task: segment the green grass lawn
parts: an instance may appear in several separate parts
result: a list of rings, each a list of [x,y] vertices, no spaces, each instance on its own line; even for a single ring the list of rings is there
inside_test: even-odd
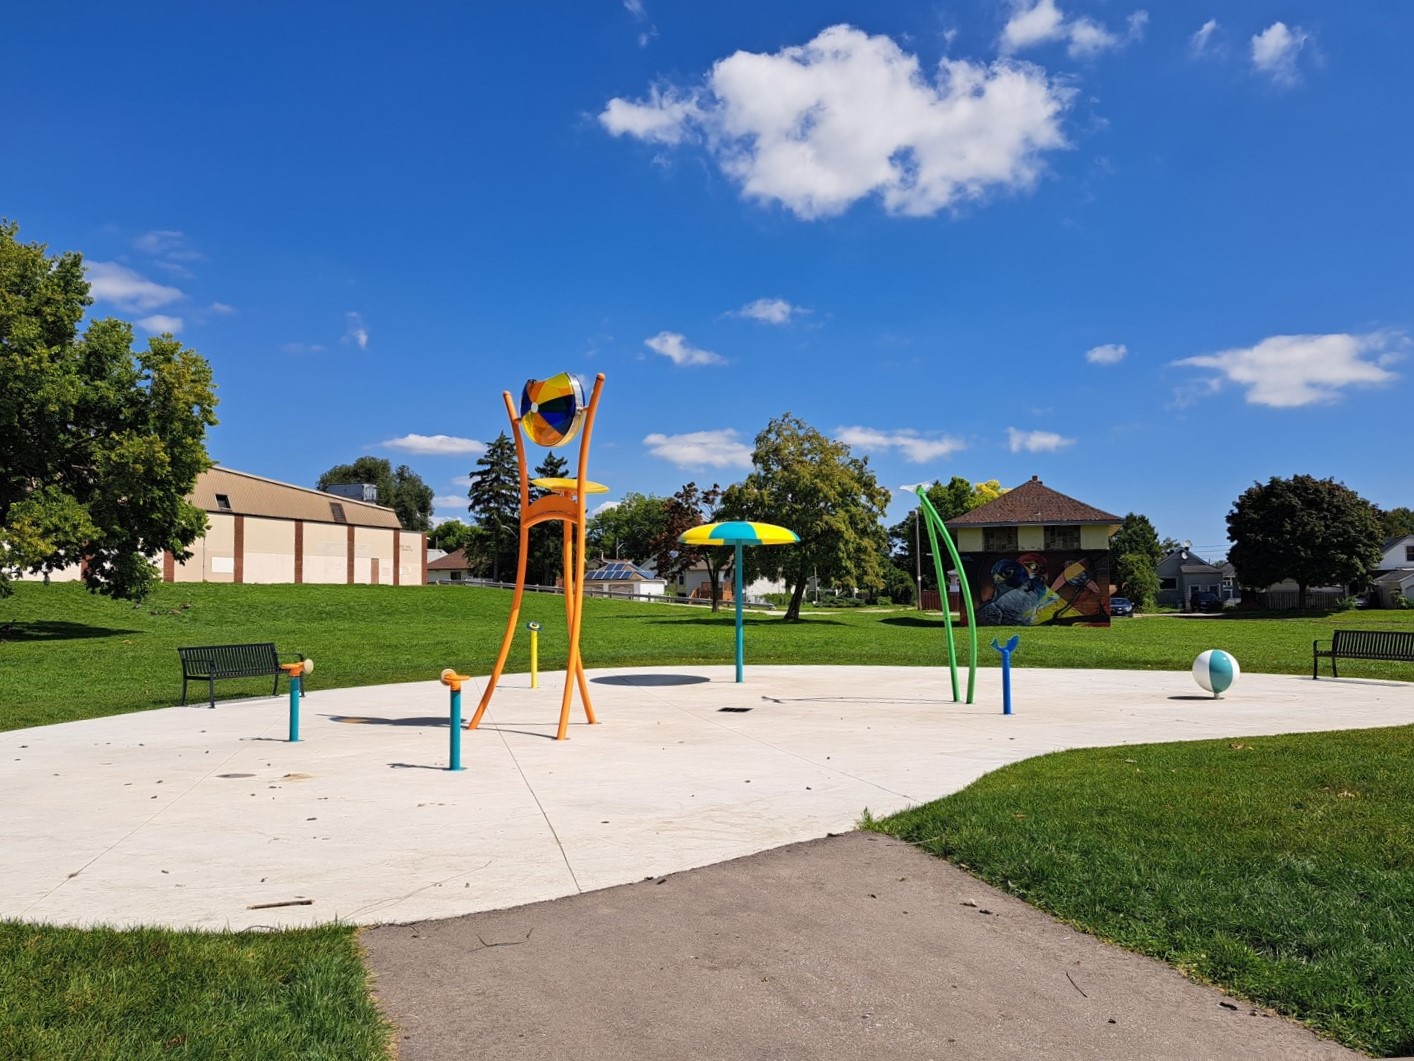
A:
[[[449,586],[410,587],[166,584],[139,606],[91,596],[78,585],[24,582],[0,606],[0,730],[173,705],[181,689],[177,646],[274,640],[286,660],[303,653],[318,662],[310,689],[434,679],[447,665],[484,676],[493,665],[511,601],[509,591]],[[1249,618],[1232,615],[1211,619],[1159,616],[1117,621],[1111,628],[1025,628],[1013,665],[1020,667],[1084,667],[1187,670],[1198,651],[1217,646],[1231,651],[1248,672],[1309,673],[1311,640],[1329,636],[1332,627],[1414,627],[1412,612],[1349,612],[1336,617]],[[942,618],[908,610],[834,609],[788,625],[777,615],[748,613],[745,636],[748,663],[946,665]],[[582,643],[589,667],[731,663],[733,612],[588,599]],[[546,669],[563,668],[566,648],[561,597],[527,593],[521,619],[541,621],[540,663]],[[1343,663],[1351,676],[1414,678],[1407,664]],[[268,687],[254,680],[218,684],[218,695],[259,694]],[[512,672],[528,668],[528,637],[519,633],[508,664]],[[980,665],[998,665],[989,640],[1005,631],[980,630]]]
[[[1380,1056],[1414,1055],[1414,770],[1414,726],[1404,728],[1068,751],[1036,758],[991,773],[960,793],[868,825],[906,839],[1090,933],[1173,964],[1194,976],[1298,1019],[1351,1047]]]
[[[1162,957],[1373,1050],[1414,1049],[1408,1003],[1401,1010],[1396,985],[1414,982],[1410,959],[1410,787],[1393,765],[1409,758],[1410,731],[1257,739],[1240,747],[1177,745],[1077,753],[1031,761],[987,777],[964,793],[886,823],[1082,926]],[[492,666],[510,604],[509,592],[458,587],[164,585],[139,606],[91,596],[77,585],[25,583],[0,604],[0,730],[170,706],[181,692],[177,646],[274,640],[286,660],[302,653],[317,660],[314,689],[433,679],[447,665],[484,676]],[[353,930],[344,927],[238,934],[68,929],[0,922],[0,1027],[14,1056],[54,1058],[247,1057],[357,1058],[389,1056],[385,1031],[370,1001]],[[1194,619],[1162,616],[1117,622],[1111,629],[1023,629],[1014,666],[1185,670],[1203,648],[1228,648],[1249,672],[1309,673],[1311,641],[1338,627],[1414,627],[1410,612],[1351,612],[1332,617]],[[836,609],[787,625],[777,616],[749,614],[746,635],[747,663],[946,665],[942,618],[906,610]],[[732,660],[733,616],[682,607],[589,600],[582,643],[588,667],[725,664]],[[530,594],[520,619],[541,621],[541,666],[562,669],[566,648],[561,598]],[[1351,663],[1351,676],[1414,679],[1407,664]],[[221,682],[218,695],[268,695],[268,683]],[[528,668],[528,640],[522,632],[512,650],[510,670]],[[980,663],[996,666],[989,639],[1012,631],[984,630]],[[1098,884],[1090,877],[1102,863],[1113,883]],[[945,845],[964,837],[968,855]]]
[[[145,929],[121,932],[107,929],[81,930],[0,921],[0,1057],[54,1061],[144,1061],[148,1059],[320,1059],[350,1061],[388,1057],[388,1029],[373,1004],[354,929],[336,926],[291,932],[253,933],[203,933]]]

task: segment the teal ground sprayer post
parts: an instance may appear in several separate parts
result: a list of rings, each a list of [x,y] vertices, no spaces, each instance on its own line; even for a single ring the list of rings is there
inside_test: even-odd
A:
[[[461,735],[462,731],[461,694],[462,683],[469,680],[469,676],[456,673],[451,667],[441,671],[440,679],[450,690],[449,729],[449,771],[465,770],[461,763]]]
[[[1004,646],[994,638],[991,642],[991,647],[1001,653],[1002,659],[1003,715],[1012,715],[1010,674],[1011,666],[1011,656],[1019,643],[1019,635],[1013,635]]]
[[[289,692],[290,696],[288,741],[292,743],[300,741],[299,728],[299,708],[302,695],[302,676],[311,673],[314,668],[313,659],[304,659],[299,662],[288,664],[280,664],[280,669],[286,673],[289,680]]]

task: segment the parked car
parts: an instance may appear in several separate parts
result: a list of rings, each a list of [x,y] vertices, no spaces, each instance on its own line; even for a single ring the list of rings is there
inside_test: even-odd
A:
[[[1131,601],[1125,597],[1115,596],[1110,598],[1110,614],[1115,617],[1124,616],[1132,617],[1134,613],[1134,607]]]
[[[1221,612],[1223,608],[1223,603],[1216,593],[1210,592],[1203,592],[1195,595],[1193,602],[1194,610],[1201,612]]]

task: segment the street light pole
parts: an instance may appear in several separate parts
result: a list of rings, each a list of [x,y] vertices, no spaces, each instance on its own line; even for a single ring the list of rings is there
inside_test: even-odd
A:
[[[916,583],[917,588],[916,601],[917,610],[923,610],[921,597],[922,591],[921,562],[921,545],[919,511],[916,507],[914,512],[915,520],[915,549]]]

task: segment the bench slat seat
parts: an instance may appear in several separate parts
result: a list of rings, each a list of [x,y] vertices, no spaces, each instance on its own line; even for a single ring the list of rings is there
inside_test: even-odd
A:
[[[1318,678],[1319,660],[1325,657],[1331,660],[1333,678],[1338,676],[1338,658],[1414,663],[1414,631],[1370,630],[1334,630],[1331,639],[1318,639],[1313,642],[1313,679]],[[1320,647],[1328,640],[1329,648]]]
[[[186,705],[188,681],[207,681],[210,706],[215,708],[214,681],[222,679],[272,676],[272,695],[276,695],[281,674],[277,650],[273,642],[244,644],[178,647],[177,651],[181,660],[183,673],[182,704]]]

